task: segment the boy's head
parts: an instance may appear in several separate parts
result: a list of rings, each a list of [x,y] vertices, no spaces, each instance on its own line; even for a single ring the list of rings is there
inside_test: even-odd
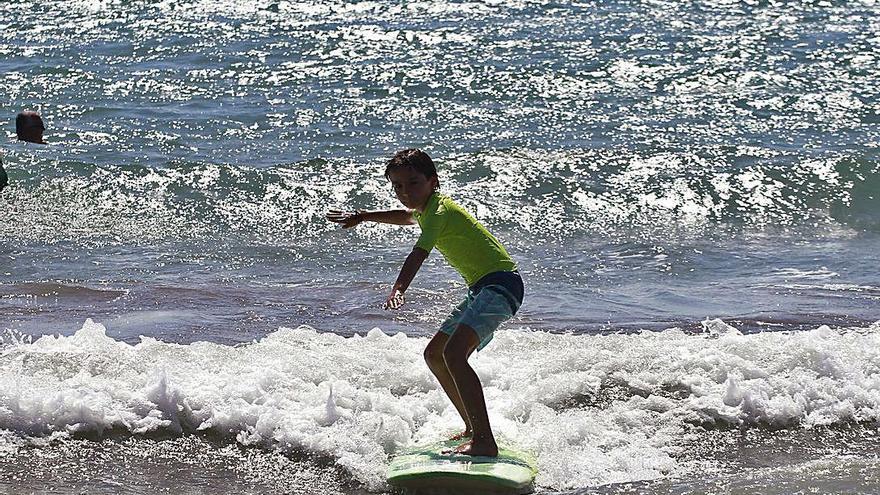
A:
[[[414,148],[399,151],[387,162],[384,176],[390,180],[391,173],[402,168],[411,168],[425,176],[429,180],[433,178],[437,180],[437,187],[439,187],[439,179],[435,165],[431,158],[424,151]]]
[[[428,155],[419,149],[408,149],[400,151],[387,162],[385,176],[390,182],[397,197],[407,208],[423,211],[429,199],[439,186],[439,180],[434,163]]]

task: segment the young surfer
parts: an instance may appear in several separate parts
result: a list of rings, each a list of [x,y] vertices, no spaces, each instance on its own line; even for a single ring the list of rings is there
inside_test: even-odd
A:
[[[406,259],[384,305],[385,309],[398,309],[404,302],[404,294],[429,253],[436,247],[465,280],[468,286],[466,297],[452,312],[429,343],[424,354],[427,363],[465,423],[465,431],[454,438],[468,439],[456,449],[456,453],[477,456],[497,456],[498,448],[490,425],[482,387],[478,377],[467,361],[473,351],[485,347],[500,324],[514,315],[522,304],[524,289],[517,267],[501,244],[476,220],[450,198],[439,193],[439,178],[434,163],[426,153],[416,148],[397,152],[386,164],[385,177],[390,181],[397,198],[407,209],[384,211],[358,211],[352,214],[335,211],[328,212],[327,219],[341,224],[343,228],[351,228],[364,221],[403,225],[420,225],[421,234],[412,251]]]

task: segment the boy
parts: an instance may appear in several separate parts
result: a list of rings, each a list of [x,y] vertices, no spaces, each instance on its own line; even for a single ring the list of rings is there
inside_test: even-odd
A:
[[[481,384],[467,360],[474,350],[482,349],[491,339],[496,328],[516,313],[523,301],[523,285],[516,266],[502,245],[477,221],[449,198],[439,193],[439,180],[434,163],[426,153],[417,149],[409,149],[398,152],[387,162],[385,176],[391,183],[396,196],[407,209],[387,211],[357,211],[354,215],[332,210],[327,215],[329,220],[342,224],[342,228],[352,228],[364,220],[401,225],[419,224],[422,233],[406,260],[383,308],[397,310],[404,302],[404,293],[432,249],[436,247],[453,267],[462,275],[469,287],[465,300],[456,307],[427,346],[424,355],[429,368],[436,377],[465,423],[465,431],[455,436],[454,440],[471,438],[455,449],[456,453],[475,456],[497,456],[498,448],[490,426]]]

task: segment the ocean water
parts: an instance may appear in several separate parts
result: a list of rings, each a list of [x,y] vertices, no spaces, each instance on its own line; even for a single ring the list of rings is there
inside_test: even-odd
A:
[[[370,224],[346,232],[323,219],[326,210],[398,207],[383,174],[383,162],[399,148],[423,147],[438,163],[442,189],[488,226],[517,260],[527,288],[523,308],[472,361],[483,382],[496,435],[537,454],[539,493],[874,493],[880,490],[880,462],[876,453],[880,402],[880,18],[877,1],[340,2],[144,1],[57,1],[0,3],[0,105],[6,118],[0,156],[11,181],[0,200],[0,493],[386,493],[386,461],[399,449],[455,431],[458,419],[422,361],[422,348],[466,290],[459,276],[433,253],[396,313],[379,309],[418,233],[417,229]],[[23,109],[39,110],[46,124],[46,146],[15,142],[13,119]]]

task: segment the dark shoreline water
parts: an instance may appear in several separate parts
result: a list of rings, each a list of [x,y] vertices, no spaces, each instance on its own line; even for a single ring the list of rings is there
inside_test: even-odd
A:
[[[314,459],[309,456],[285,455],[216,442],[198,435],[164,439],[124,438],[95,441],[82,439],[55,441],[44,447],[30,447],[11,455],[0,456],[0,494],[41,493],[61,495],[82,494],[132,494],[155,493],[198,494],[261,494],[265,493],[353,495],[376,493],[366,491],[333,464],[332,459]],[[880,462],[875,451],[880,432],[871,425],[852,425],[847,428],[832,428],[764,430],[714,430],[702,435],[700,442],[686,447],[680,459],[687,468],[665,479],[618,483],[567,491],[537,490],[535,495],[568,495],[649,493],[655,495],[675,495],[693,493],[727,493],[733,495],[757,493],[778,494],[803,493],[871,493],[880,481]]]
[[[437,255],[433,256],[414,282],[407,305],[398,313],[383,312],[378,306],[407,251],[405,246],[383,248],[363,234],[332,233],[323,254],[318,247],[264,247],[237,246],[221,251],[193,253],[191,245],[170,243],[154,247],[111,247],[86,250],[56,246],[7,252],[11,272],[0,286],[0,300],[6,316],[5,329],[30,335],[73,334],[87,317],[103,321],[112,337],[134,344],[142,334],[181,344],[204,340],[220,343],[250,342],[282,327],[308,324],[320,331],[349,335],[380,327],[387,332],[402,331],[411,335],[431,335],[448,312],[464,294],[464,285]],[[864,233],[836,239],[824,236],[777,243],[774,237],[741,238],[720,242],[710,240],[667,243],[572,242],[511,249],[527,284],[526,304],[511,325],[559,333],[592,334],[680,328],[690,332],[702,332],[704,320],[721,318],[743,332],[810,330],[825,324],[833,327],[870,326],[880,313],[878,235]]]

